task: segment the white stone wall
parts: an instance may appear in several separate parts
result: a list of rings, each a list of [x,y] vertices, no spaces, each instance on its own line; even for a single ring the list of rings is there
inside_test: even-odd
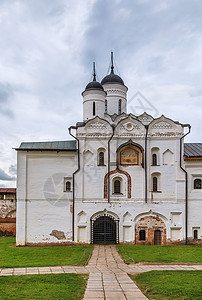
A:
[[[28,152],[24,151],[18,151],[18,167],[17,198],[17,233],[16,237],[17,245],[23,245],[27,243],[58,242],[64,242],[70,240],[72,237],[72,215],[71,211],[72,201],[72,192],[66,192],[64,183],[66,178],[72,178],[73,173],[77,167],[77,157],[75,152],[35,151]],[[58,233],[53,231],[63,232],[63,238],[61,239],[56,237]]]
[[[86,125],[77,129],[77,138],[79,139],[80,169],[75,176],[75,241],[90,243],[91,239],[90,219],[101,212],[107,212],[119,220],[119,242],[133,242],[135,238],[135,224],[143,216],[158,216],[163,220],[166,226],[167,240],[185,240],[185,174],[180,167],[180,139],[183,134],[183,129],[180,124],[177,124],[163,116],[151,122],[148,133],[147,150],[147,179],[148,183],[147,198],[148,203],[145,203],[145,168],[141,166],[119,166],[120,170],[129,173],[131,180],[131,199],[128,194],[128,177],[122,173],[117,173],[123,180],[122,195],[113,195],[112,181],[116,174],[110,175],[110,204],[104,194],[104,180],[108,170],[108,142],[112,135],[113,131],[109,121],[109,115],[105,120],[97,116],[86,123]],[[68,193],[64,192],[64,185],[65,179],[71,180],[73,173],[77,168],[77,152],[32,151],[28,152],[18,151],[17,230],[17,244],[51,242],[64,242],[72,240],[72,192]],[[141,121],[133,116],[124,114],[117,117],[117,119],[111,122],[117,125],[114,131],[114,135],[110,143],[110,171],[117,170],[117,149],[122,145],[130,141],[145,149],[145,141],[146,129]],[[202,163],[196,162],[185,162],[184,166],[188,172],[189,189],[188,200],[188,237],[192,239],[194,227],[198,229],[201,237],[201,225],[202,193],[198,190],[193,190],[193,177],[202,175]],[[157,176],[159,181],[158,192],[152,192],[152,176]],[[98,153],[102,150],[105,156],[104,166],[98,166]],[[157,156],[157,166],[152,166],[152,156],[155,152]],[[144,115],[141,120],[151,121],[151,117]]]

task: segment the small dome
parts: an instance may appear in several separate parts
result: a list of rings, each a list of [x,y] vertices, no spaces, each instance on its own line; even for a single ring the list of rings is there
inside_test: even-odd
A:
[[[102,85],[110,83],[114,84],[117,83],[123,85],[124,85],[124,83],[121,77],[111,72],[112,73],[108,75],[103,78],[101,82]]]
[[[96,81],[91,81],[93,82],[88,83],[85,89],[85,91],[90,90],[100,90],[104,91],[102,84]]]

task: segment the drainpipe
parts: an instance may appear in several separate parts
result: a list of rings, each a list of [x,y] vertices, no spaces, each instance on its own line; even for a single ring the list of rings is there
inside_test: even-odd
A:
[[[68,128],[69,132],[69,133],[73,138],[77,140],[78,144],[78,166],[77,170],[73,173],[73,196],[72,213],[72,240],[74,243],[75,238],[74,233],[75,215],[75,175],[80,169],[80,153],[79,142],[78,138],[71,133],[71,129],[77,129],[77,127],[76,126],[72,126]]]
[[[145,159],[144,163],[145,171],[145,203],[147,203],[147,143],[148,131],[149,125],[145,125],[146,132],[145,139]]]
[[[115,127],[114,125],[111,125],[113,132],[109,140],[108,141],[108,184],[107,182],[108,186],[108,203],[110,203],[110,142],[112,139],[114,135]]]
[[[185,174],[185,242],[187,245],[188,239],[188,176],[187,172],[182,166],[182,141],[186,135],[187,136],[190,133],[191,129],[191,128],[190,124],[183,124],[182,127],[188,127],[188,129],[189,129],[187,133],[183,135],[180,139],[180,167]]]

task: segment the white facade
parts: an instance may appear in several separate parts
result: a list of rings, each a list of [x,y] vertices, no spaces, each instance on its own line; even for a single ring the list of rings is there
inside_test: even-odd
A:
[[[194,189],[194,179],[202,179],[202,158],[184,160],[184,142],[183,135],[189,130],[189,126],[175,122],[163,116],[156,119],[145,113],[137,117],[131,114],[127,114],[127,87],[111,72],[113,80],[103,84],[103,90],[94,88],[85,90],[82,94],[84,99],[83,107],[84,121],[69,129],[71,134],[75,134],[78,143],[75,148],[70,146],[60,147],[54,144],[47,146],[32,143],[22,144],[18,150],[17,212],[17,245],[23,245],[31,243],[56,243],[75,242],[96,243],[127,242],[145,244],[163,244],[173,241],[183,241],[195,238],[200,239],[202,234],[202,188]],[[188,192],[186,197],[186,183],[188,187]],[[188,174],[186,181],[186,170]]]

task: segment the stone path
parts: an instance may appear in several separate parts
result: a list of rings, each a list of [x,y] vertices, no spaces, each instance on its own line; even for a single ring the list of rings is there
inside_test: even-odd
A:
[[[202,264],[136,264],[126,265],[119,255],[116,246],[111,245],[105,246],[95,245],[92,255],[87,266],[65,266],[43,267],[15,268],[10,268],[0,269],[0,276],[4,276],[34,274],[47,274],[70,273],[88,273],[89,277],[84,297],[84,300],[107,300],[111,299],[122,300],[120,299],[134,300],[147,299],[138,288],[134,282],[130,278],[126,273],[132,274],[146,272],[154,270],[202,270]]]

